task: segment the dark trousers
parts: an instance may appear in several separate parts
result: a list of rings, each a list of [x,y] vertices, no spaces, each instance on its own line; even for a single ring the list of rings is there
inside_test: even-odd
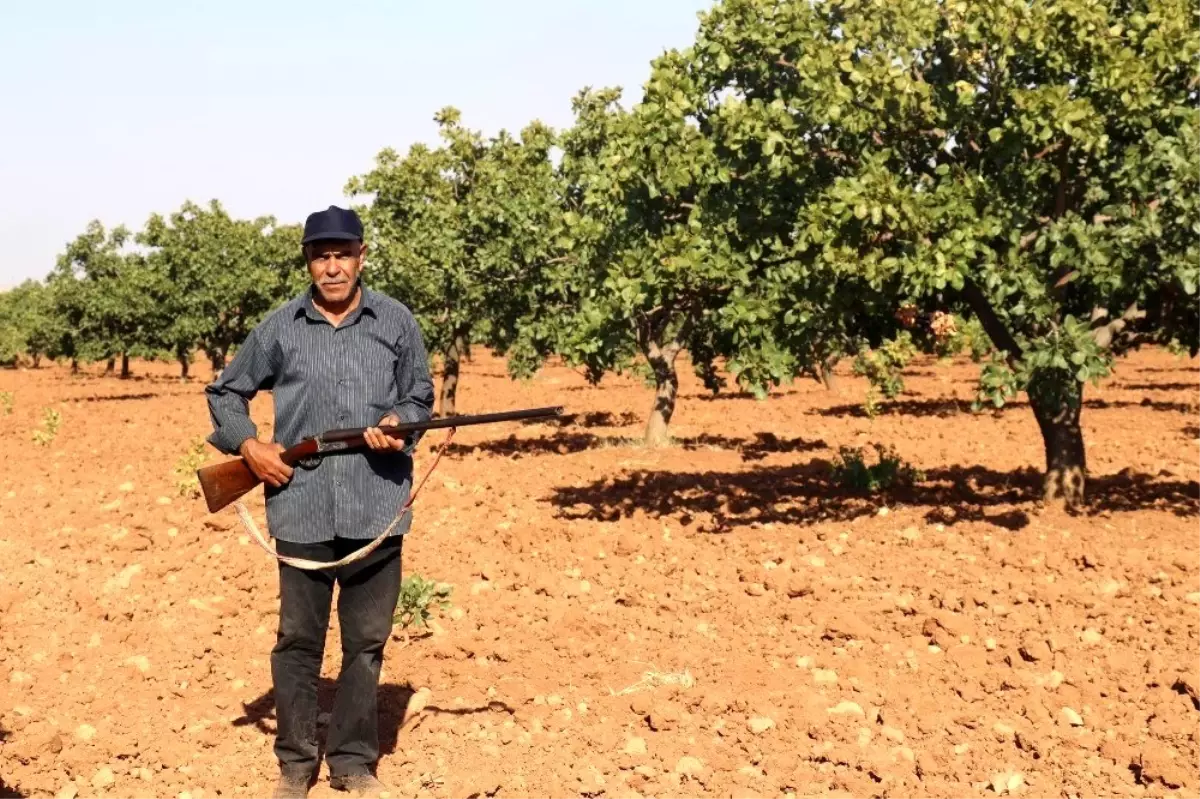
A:
[[[270,657],[277,717],[276,753],[282,772],[309,780],[319,767],[317,692],[335,582],[339,585],[338,611],[342,648],[341,668],[327,736],[326,760],[331,776],[371,773],[379,757],[378,714],[377,694],[384,649],[393,625],[393,616],[400,590],[402,537],[394,535],[362,561],[334,570],[306,571],[280,563],[280,618],[276,644]],[[314,544],[297,544],[276,540],[278,553],[321,561],[337,560],[370,542],[344,539]]]

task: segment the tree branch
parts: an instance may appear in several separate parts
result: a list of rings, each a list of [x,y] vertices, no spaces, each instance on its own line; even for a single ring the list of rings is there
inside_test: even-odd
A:
[[[1070,144],[1070,139],[1067,138],[1065,147],[1058,153],[1057,166],[1059,174],[1059,181],[1056,189],[1054,219],[1059,219],[1064,215],[1067,209],[1067,191],[1069,187],[1069,181],[1067,173]]]
[[[1033,156],[1034,160],[1041,160],[1050,153],[1053,152],[1063,145],[1064,141],[1062,140],[1058,140],[1043,149]]]
[[[1068,191],[1070,184],[1068,172],[1071,141],[1069,137],[1064,140],[1065,146],[1058,151],[1056,164],[1059,176],[1055,194],[1055,203],[1053,220],[1058,221],[1068,210]],[[1071,272],[1072,268],[1070,264],[1062,263],[1051,277],[1052,285],[1052,294],[1061,305],[1062,296],[1069,281],[1067,277]]]
[[[1004,324],[999,318],[991,304],[978,286],[969,278],[965,278],[962,293],[994,345],[1000,350],[1006,352],[1006,359],[1010,367],[1015,367],[1015,363],[1023,354],[1023,350]]]

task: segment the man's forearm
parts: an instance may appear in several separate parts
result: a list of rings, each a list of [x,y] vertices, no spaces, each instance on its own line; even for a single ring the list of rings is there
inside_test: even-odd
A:
[[[206,439],[220,451],[228,455],[238,454],[243,444],[248,440],[257,438],[257,427],[250,417],[248,410],[248,403],[241,397],[235,394],[208,390],[208,405],[214,432]]]
[[[393,412],[399,419],[403,423],[416,423],[426,421],[432,418],[432,410],[431,405],[425,405],[420,400],[404,399],[393,408]]]
[[[254,328],[231,362],[222,373],[219,379],[205,388],[213,431],[208,440],[214,447],[226,454],[237,454],[242,444],[248,439],[257,438],[257,428],[249,415],[249,403],[259,388],[270,381],[272,374],[271,360],[261,346],[259,328]]]

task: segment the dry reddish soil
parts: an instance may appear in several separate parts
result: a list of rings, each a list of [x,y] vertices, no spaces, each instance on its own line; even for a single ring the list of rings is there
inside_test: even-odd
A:
[[[568,415],[559,422],[464,428],[418,501],[404,569],[453,585],[452,604],[429,634],[393,636],[384,665],[382,778],[404,796],[1153,796],[1198,795],[1200,575],[1197,362],[1147,350],[1122,363],[1116,378],[1088,395],[1084,418],[1092,478],[1090,511],[1073,517],[1037,505],[1041,444],[1028,405],[971,415],[974,366],[926,361],[917,365],[906,395],[873,420],[861,413],[865,385],[843,368],[838,393],[804,381],[761,402],[735,395],[708,396],[688,371],[683,378],[671,449],[636,446],[652,392],[630,379],[612,379],[594,388],[570,368],[548,368],[528,385],[508,381],[500,361],[482,356],[465,368],[460,397],[464,413],[562,403]],[[180,497],[172,467],[209,425],[201,385],[173,378],[171,365],[138,363],[132,380],[54,368],[0,372],[0,390],[13,392],[13,413],[0,416],[0,792],[10,796],[268,796],[275,774],[269,659],[277,618],[277,566],[248,539],[231,509],[209,516],[198,499]],[[924,482],[886,497],[855,497],[832,483],[827,467],[842,446],[884,442],[926,473]],[[46,449],[29,443],[46,407],[60,410],[63,427]],[[329,709],[340,652],[335,621],[326,651],[322,706]],[[421,443],[420,470],[443,434],[433,432]],[[270,419],[266,395],[252,405],[259,422]],[[323,774],[312,796],[335,796]],[[262,519],[261,491],[248,505]]]

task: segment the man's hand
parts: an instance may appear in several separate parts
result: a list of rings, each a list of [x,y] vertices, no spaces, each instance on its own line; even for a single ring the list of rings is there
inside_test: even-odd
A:
[[[278,443],[265,443],[252,438],[247,440],[240,446],[240,452],[248,465],[257,477],[273,487],[280,487],[289,481],[293,473],[293,468],[284,463],[280,458],[280,453],[284,451],[285,447]]]
[[[399,417],[392,412],[379,421],[379,426],[367,428],[363,436],[366,443],[372,450],[399,451],[405,447],[407,441],[403,438],[396,438],[386,435],[380,430],[380,426],[390,426],[399,424]]]

